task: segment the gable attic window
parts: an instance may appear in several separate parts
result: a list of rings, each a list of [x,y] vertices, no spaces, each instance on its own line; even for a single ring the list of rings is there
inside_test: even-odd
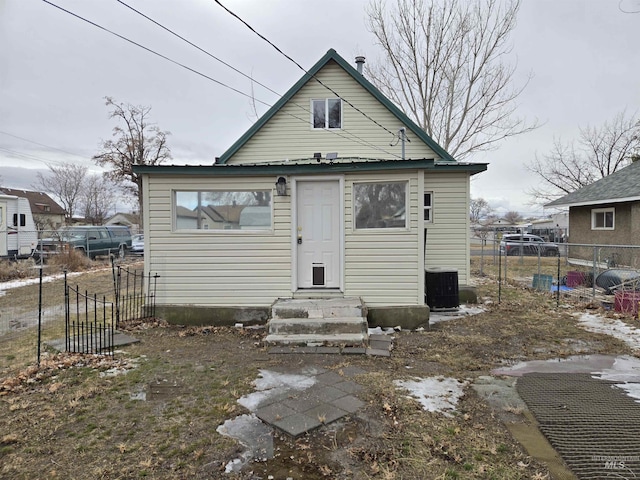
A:
[[[272,230],[272,194],[270,190],[247,191],[235,191],[210,190],[206,191],[176,191],[174,209],[174,230],[206,230],[211,233],[216,233],[234,231],[259,231]]]
[[[316,99],[312,100],[312,125],[314,129],[338,129],[342,128],[342,117],[341,98],[329,98],[327,99]]]
[[[591,209],[591,230],[614,230],[615,226],[615,208],[602,208],[598,209]]]
[[[407,228],[406,215],[407,207],[407,182],[387,182],[383,183],[353,183],[355,229],[376,229]]]

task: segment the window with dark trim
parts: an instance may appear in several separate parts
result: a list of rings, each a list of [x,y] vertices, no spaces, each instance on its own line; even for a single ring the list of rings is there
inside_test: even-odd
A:
[[[433,221],[432,206],[433,208],[433,192],[424,192],[423,199],[423,216],[425,223]]]

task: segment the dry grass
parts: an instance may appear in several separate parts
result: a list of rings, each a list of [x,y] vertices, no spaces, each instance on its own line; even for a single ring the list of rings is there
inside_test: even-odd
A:
[[[555,298],[515,283],[504,286],[502,301],[498,304],[496,278],[479,278],[479,292],[486,311],[476,316],[437,324],[428,332],[398,332],[391,358],[373,358],[364,356],[268,355],[261,343],[261,332],[217,327],[183,328],[157,322],[137,326],[130,332],[142,341],[117,353],[114,363],[50,356],[40,370],[25,366],[8,376],[0,370],[0,382],[9,381],[0,395],[0,478],[156,478],[216,478],[247,479],[259,477],[318,479],[544,479],[549,475],[545,466],[526,454],[488,407],[468,387],[453,417],[425,412],[417,402],[395,388],[393,380],[441,375],[468,381],[490,373],[492,368],[527,359],[543,359],[582,353],[632,354],[619,340],[585,331],[577,326],[572,305],[555,306]],[[353,417],[295,441],[275,435],[276,456],[266,462],[253,463],[239,474],[224,475],[224,467],[241,449],[236,442],[215,432],[224,421],[246,412],[237,402],[239,397],[252,391],[259,368],[289,368],[295,371],[309,364],[339,372],[348,366],[358,366],[365,372],[354,379],[365,388],[358,395],[367,405]],[[110,271],[86,276],[88,285],[109,282]],[[100,375],[115,365],[127,373],[114,376]],[[14,344],[16,356],[34,340]],[[151,394],[153,385],[174,385]],[[6,354],[2,359],[4,368],[13,363]],[[139,392],[147,392],[147,401],[137,400]],[[518,409],[508,410],[518,416]]]

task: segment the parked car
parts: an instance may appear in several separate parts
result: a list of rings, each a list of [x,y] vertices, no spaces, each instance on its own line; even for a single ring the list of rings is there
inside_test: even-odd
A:
[[[137,234],[132,236],[131,249],[130,248],[131,253],[141,255],[145,254],[144,253],[144,235],[142,234]]]
[[[501,254],[512,255],[524,255],[559,256],[559,248],[555,243],[547,242],[543,238],[536,235],[528,234],[504,234],[500,243],[500,250]]]
[[[129,228],[125,226],[71,226],[62,228],[49,238],[39,239],[37,255],[46,258],[73,249],[84,254],[93,259],[100,255],[117,255],[123,259],[127,251],[131,246],[131,234]]]

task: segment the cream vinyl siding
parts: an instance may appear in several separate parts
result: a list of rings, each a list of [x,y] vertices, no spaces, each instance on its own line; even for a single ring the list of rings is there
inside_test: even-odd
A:
[[[145,254],[145,271],[160,275],[157,285],[157,304],[162,305],[180,304],[202,306],[269,306],[277,297],[291,297],[291,282],[290,197],[278,197],[275,193],[273,178],[220,178],[151,176],[148,181],[146,196],[147,214],[145,218],[145,233],[150,240],[149,249]],[[254,232],[227,230],[174,231],[173,226],[174,217],[173,192],[177,190],[272,190],[273,218],[272,231]]]
[[[458,269],[459,284],[463,285],[468,284],[470,277],[470,235],[469,206],[470,190],[469,175],[465,173],[449,173],[445,172],[437,173],[426,171],[424,175],[424,190],[433,192],[433,223],[424,223],[427,230],[426,241],[426,267],[441,267]]]
[[[360,296],[369,306],[391,306],[423,304],[423,294],[419,293],[418,272],[420,268],[418,264],[419,253],[418,206],[418,180],[416,172],[397,174],[392,173],[349,175],[345,177],[345,293],[349,296]],[[353,203],[352,198],[353,182],[383,182],[408,181],[407,229],[364,229],[356,230],[353,220]]]
[[[393,135],[381,128],[343,101],[343,128],[330,130],[313,129],[311,122],[311,99],[335,98],[334,94],[312,79],[284,106],[236,153],[228,160],[228,164],[249,164],[289,159],[312,158],[314,153],[319,152],[325,157],[328,152],[337,152],[339,158],[354,157],[390,159],[400,159],[402,147],[399,143],[393,147],[389,145],[394,139]],[[403,126],[400,121],[340,67],[335,62],[331,62],[318,73],[317,77],[344,98],[395,134]],[[408,130],[407,134],[411,142],[406,143],[406,158],[420,159],[437,157],[432,150]]]

